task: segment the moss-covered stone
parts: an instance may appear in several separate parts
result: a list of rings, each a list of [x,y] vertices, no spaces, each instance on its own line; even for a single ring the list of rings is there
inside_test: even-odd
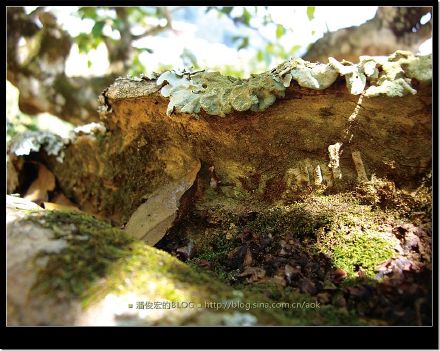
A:
[[[19,223],[31,223],[37,227],[43,227],[51,233],[53,242],[63,241],[65,245],[56,250],[41,250],[33,259],[33,268],[28,265],[26,269],[36,270],[37,276],[24,305],[16,304],[10,306],[21,319],[21,323],[38,323],[93,325],[148,325],[152,324],[171,325],[181,324],[248,325],[260,324],[283,325],[317,324],[319,319],[319,311],[309,314],[286,312],[285,308],[264,308],[277,301],[257,291],[246,289],[238,290],[227,286],[207,274],[193,269],[166,253],[134,240],[127,234],[85,214],[62,212],[39,211],[30,213]],[[130,311],[126,303],[131,303],[135,306],[139,301],[148,302],[164,302],[177,305],[186,302],[191,303],[194,309],[172,308],[164,312],[154,311]],[[208,306],[210,302],[217,303],[217,306]],[[11,323],[16,324],[17,320],[12,319]],[[56,307],[48,309],[48,305]]]
[[[199,206],[196,213],[204,217],[195,216],[189,219],[171,233],[170,237],[186,238],[190,238],[195,244],[195,257],[190,261],[197,265],[208,261],[211,272],[225,282],[234,283],[242,271],[241,263],[234,265],[232,261],[244,259],[231,256],[235,249],[247,244],[242,241],[244,236],[268,241],[267,249],[252,254],[254,265],[266,266],[265,258],[271,255],[279,255],[280,242],[287,241],[286,237],[299,242],[303,247],[303,253],[308,252],[311,259],[319,261],[319,255],[325,255],[330,265],[346,272],[349,278],[356,278],[361,270],[365,278],[375,278],[379,264],[399,254],[394,248],[399,242],[391,232],[391,227],[403,219],[402,214],[395,210],[384,211],[380,208],[361,203],[353,193],[333,195],[313,195],[291,204],[263,208],[250,212],[237,207],[218,207],[213,211],[205,210]],[[247,239],[252,247],[252,239]],[[207,206],[212,209],[212,204]]]

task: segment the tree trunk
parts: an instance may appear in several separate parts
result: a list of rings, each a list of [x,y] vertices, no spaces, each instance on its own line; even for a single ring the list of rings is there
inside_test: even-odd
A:
[[[328,57],[333,57],[339,60],[344,59],[356,63],[360,55],[388,55],[398,50],[408,50],[413,52],[417,52],[420,45],[432,36],[432,20],[422,25],[419,20],[428,13],[432,13],[432,7],[379,7],[374,18],[359,26],[340,29],[334,32],[328,32],[320,39],[311,45],[302,59],[314,62],[327,62]]]

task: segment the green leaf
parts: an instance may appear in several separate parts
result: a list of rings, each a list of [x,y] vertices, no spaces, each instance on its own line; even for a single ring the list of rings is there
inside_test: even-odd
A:
[[[89,18],[90,19],[96,20],[97,16],[96,9],[95,7],[82,7],[78,9],[78,13],[81,17],[81,19]]]
[[[232,12],[233,8],[234,7],[222,7],[220,11],[220,12],[225,14],[228,15]]]
[[[294,45],[289,51],[289,55],[291,56],[295,56],[294,55],[301,47],[301,45]]]
[[[308,6],[307,9],[307,14],[309,21],[313,20],[314,18],[315,6]]]
[[[154,51],[152,49],[148,48],[139,48],[137,49],[141,52],[149,52],[147,53],[152,54]]]
[[[274,54],[274,47],[273,43],[268,43],[266,46],[266,52],[269,54]]]
[[[276,29],[276,38],[279,39],[286,33],[286,29],[281,24],[277,24]]]
[[[264,54],[262,50],[258,50],[256,57],[259,62],[262,62],[264,59]]]
[[[251,15],[249,11],[245,8],[244,7],[241,17],[241,22],[247,26],[249,26],[250,25]]]
[[[102,31],[105,24],[105,21],[97,21],[93,27],[91,32],[93,37],[98,37],[102,36]]]
[[[129,73],[131,75],[138,75],[144,71],[145,69],[139,58],[139,56],[137,52],[136,52],[133,59],[132,64],[130,68]]]
[[[83,33],[80,33],[79,35],[75,37],[75,40],[78,46],[79,51],[80,53],[84,53],[88,51],[90,46],[90,38],[87,34]]]
[[[249,37],[243,37],[243,38],[242,42],[238,48],[238,50],[244,49],[245,48],[249,46]]]
[[[111,26],[119,31],[121,31],[122,30],[124,25],[122,21],[118,18],[112,20],[112,25],[114,26]]]

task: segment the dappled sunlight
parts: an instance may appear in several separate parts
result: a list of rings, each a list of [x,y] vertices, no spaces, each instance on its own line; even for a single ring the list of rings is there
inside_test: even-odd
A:
[[[245,210],[239,206],[224,207],[209,201],[205,206],[216,206],[217,210],[205,218],[199,216],[204,212],[202,203],[198,205],[193,214],[159,243],[160,247],[173,252],[184,260],[198,266],[234,286],[255,288],[273,285],[278,290],[290,289],[316,297],[324,306],[333,305],[342,310],[356,311],[365,318],[364,322],[375,324],[380,320],[399,325],[410,323],[417,313],[417,324],[429,324],[429,301],[426,296],[430,288],[423,282],[429,274],[431,258],[429,217],[416,228],[406,219],[409,213],[375,208],[368,199],[358,202],[351,193],[321,196],[312,195],[290,204],[252,211],[252,205]],[[395,202],[415,201],[418,205],[411,208],[423,207],[426,201],[422,198],[409,198],[403,194],[397,196]],[[189,240],[195,246],[191,257],[182,256],[179,247]],[[405,231],[408,240],[412,240],[415,246],[406,246],[399,235],[399,231]],[[386,299],[395,301],[392,305],[383,305]],[[415,300],[422,301],[422,305],[414,305]],[[382,305],[381,309],[368,306]],[[267,289],[267,296],[271,295],[271,289]],[[210,223],[208,232],[206,222]]]
[[[8,6],[7,11],[6,153],[7,187],[7,326],[425,326],[432,323],[433,222],[432,217],[432,37],[434,8],[418,6],[277,6],[46,6]],[[331,342],[347,338],[332,331]],[[166,338],[160,344],[175,341],[184,344],[186,340]],[[250,346],[255,339],[243,337]],[[276,348],[278,337],[269,340]],[[284,340],[296,343],[289,334]]]

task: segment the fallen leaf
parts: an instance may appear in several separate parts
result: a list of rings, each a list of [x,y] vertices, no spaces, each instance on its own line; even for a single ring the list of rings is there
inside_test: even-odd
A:
[[[290,284],[292,280],[292,278],[298,277],[301,273],[301,268],[300,266],[296,266],[294,267],[288,264],[286,264],[285,267],[285,275],[287,279],[287,280]]]
[[[177,248],[176,251],[177,252],[182,255],[184,259],[188,259],[192,257],[194,252],[194,244],[192,240],[188,240],[190,241],[185,246]]]
[[[38,175],[36,180],[31,184],[24,197],[27,200],[37,203],[43,202],[48,200],[48,192],[54,190],[55,186],[55,177],[43,164],[39,163],[38,166]]]
[[[124,230],[137,239],[143,240],[149,245],[153,246],[162,239],[175,222],[178,217],[179,212],[184,195],[193,185],[200,169],[200,161],[196,160],[190,165],[188,172],[183,177],[176,181],[165,185],[157,190],[149,196],[148,200],[137,208],[131,216]]]
[[[337,268],[333,273],[332,275],[333,277],[333,282],[336,284],[338,284],[347,277],[347,273],[342,269],[341,268]]]
[[[43,205],[46,210],[68,211],[81,212],[78,208],[74,206],[62,205],[57,203],[49,202],[43,202]]]
[[[251,252],[249,248],[247,248],[246,253],[244,259],[244,263],[242,264],[246,267],[251,266],[253,261]]]
[[[248,282],[253,282],[258,280],[264,277],[266,274],[265,270],[261,268],[257,267],[246,267],[244,271],[238,276],[243,277],[249,277],[245,280]]]

